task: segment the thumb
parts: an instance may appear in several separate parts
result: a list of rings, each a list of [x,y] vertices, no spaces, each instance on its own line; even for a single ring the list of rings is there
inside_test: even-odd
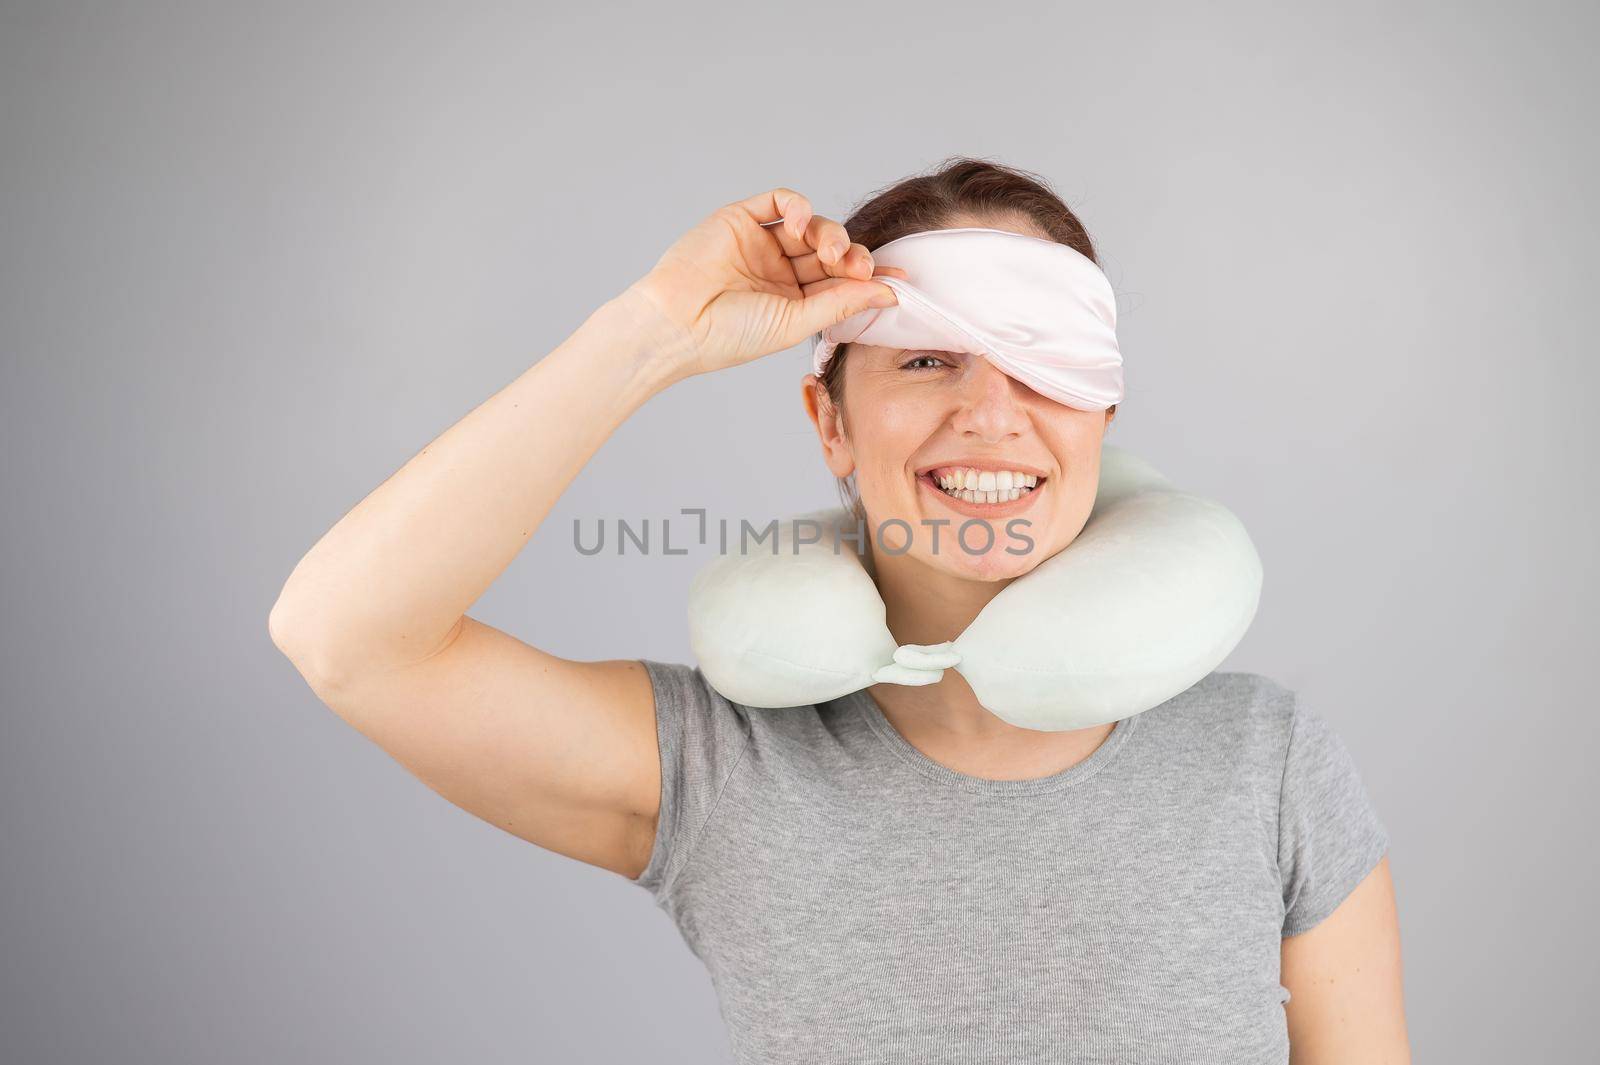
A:
[[[803,335],[817,333],[869,308],[885,308],[893,306],[898,302],[897,295],[891,286],[877,281],[853,280],[842,280],[837,284],[809,296],[799,302],[795,317],[796,330]]]

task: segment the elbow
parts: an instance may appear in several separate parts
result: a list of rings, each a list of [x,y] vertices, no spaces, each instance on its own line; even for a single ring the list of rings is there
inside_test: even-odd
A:
[[[320,693],[338,685],[342,674],[340,661],[333,653],[333,644],[315,623],[315,610],[281,593],[268,614],[268,632],[270,640],[292,664],[313,689]]]

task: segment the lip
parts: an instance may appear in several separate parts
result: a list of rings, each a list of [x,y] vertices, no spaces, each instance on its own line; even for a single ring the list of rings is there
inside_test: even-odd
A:
[[[916,479],[923,489],[951,510],[968,517],[992,519],[1004,519],[1023,513],[1031,507],[1048,480],[1041,472],[1039,486],[1014,500],[994,503],[971,503],[948,495],[935,484],[930,474],[926,470],[917,472]],[[943,466],[966,465],[979,470],[992,470],[1009,469],[1027,473],[1036,473],[1031,468],[1012,465],[984,465],[969,463],[941,463],[928,467],[929,471]]]

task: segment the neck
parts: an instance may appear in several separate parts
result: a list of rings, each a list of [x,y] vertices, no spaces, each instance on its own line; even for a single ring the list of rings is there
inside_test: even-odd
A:
[[[931,644],[954,640],[1009,583],[1011,579],[988,581],[965,579],[937,570],[910,556],[874,553],[875,580],[886,609],[886,624],[898,643]]]
[[[993,779],[1027,779],[1060,771],[1087,757],[1112,732],[1113,724],[1062,732],[1043,732],[1015,727],[984,709],[957,669],[948,669],[939,683],[917,687],[888,684],[874,684],[866,690],[898,732],[931,758],[955,770]],[[963,579],[934,569],[911,556],[876,553],[873,558],[875,582],[886,609],[886,624],[898,644],[936,644],[956,639],[1012,579],[985,581]]]
[[[885,606],[886,623],[897,644],[936,644],[956,639],[1010,580],[984,581],[966,579],[942,572],[911,556],[873,552],[874,577]],[[946,670],[940,683],[918,687],[887,684],[872,685],[869,691],[902,734],[913,732],[929,737],[988,739],[1016,729],[985,710],[956,670]]]

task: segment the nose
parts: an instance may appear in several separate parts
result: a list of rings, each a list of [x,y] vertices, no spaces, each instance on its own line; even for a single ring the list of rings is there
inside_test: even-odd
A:
[[[1021,435],[1029,419],[1020,393],[1026,386],[1003,373],[988,358],[974,355],[960,383],[960,405],[952,420],[952,427],[964,437],[988,443],[999,443]]]

